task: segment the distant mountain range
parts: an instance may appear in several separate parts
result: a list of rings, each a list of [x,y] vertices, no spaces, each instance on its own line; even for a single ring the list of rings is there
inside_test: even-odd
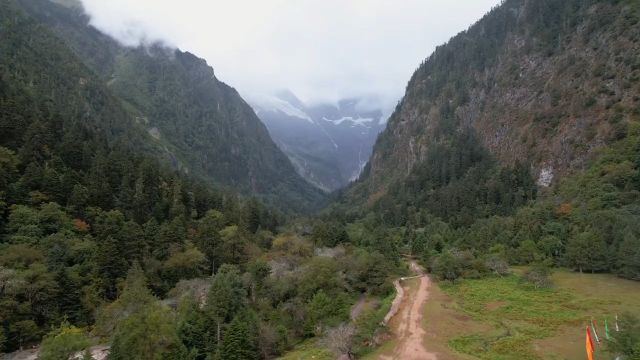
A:
[[[366,99],[356,98],[342,100],[335,104],[324,104],[308,105],[304,103],[290,91],[282,91],[272,96],[264,96],[250,101],[259,118],[265,123],[273,139],[289,158],[300,175],[322,190],[329,192],[342,188],[358,178],[368,160],[378,135],[386,126],[386,118],[383,109],[363,105]]]

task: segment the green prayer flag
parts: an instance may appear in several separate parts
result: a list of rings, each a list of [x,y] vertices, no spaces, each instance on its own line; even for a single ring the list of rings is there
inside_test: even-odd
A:
[[[608,322],[606,318],[605,320],[605,336],[607,340],[610,340],[609,330],[608,326]]]

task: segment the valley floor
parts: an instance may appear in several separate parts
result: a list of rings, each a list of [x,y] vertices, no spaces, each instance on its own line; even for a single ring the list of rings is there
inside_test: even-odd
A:
[[[403,291],[397,292],[403,295],[398,311],[389,323],[390,328],[396,340],[391,352],[378,355],[377,358],[381,360],[403,359],[412,360],[437,360],[436,355],[428,351],[424,344],[424,340],[429,323],[428,319],[424,320],[424,312],[425,306],[430,296],[431,280],[415,262],[411,262],[411,268],[418,275],[410,279],[402,279],[403,285]]]
[[[582,274],[559,270],[552,276],[554,289],[536,289],[524,287],[515,276],[496,279],[465,280],[455,285],[437,285],[432,288],[432,297],[425,310],[426,328],[425,345],[436,353],[439,360],[460,359],[579,359],[584,357],[584,328],[592,317],[596,320],[598,333],[604,338],[604,319],[608,319],[612,336],[616,314],[627,312],[640,316],[640,284],[605,274]],[[597,353],[603,356],[604,348],[597,345]]]
[[[584,328],[592,317],[596,320],[598,333],[602,339],[605,335],[604,319],[608,319],[611,336],[615,336],[615,315],[627,312],[640,317],[640,283],[605,274],[581,274],[564,270],[556,270],[552,277],[553,289],[537,289],[520,283],[519,274],[525,270],[518,267],[511,276],[460,281],[454,284],[432,282],[427,275],[406,279],[403,283],[404,298],[397,313],[388,324],[393,337],[363,359],[370,360],[422,359],[426,360],[521,359],[584,359]],[[331,355],[310,342],[285,359],[331,359]],[[600,358],[608,358],[603,346],[597,345],[596,355]]]
[[[403,287],[408,297],[398,315],[390,324],[393,333],[399,337],[391,340],[364,358],[369,360],[412,359],[463,360],[486,359],[579,359],[584,357],[584,328],[592,316],[595,320],[600,337],[605,338],[604,319],[608,319],[611,335],[615,336],[614,330],[615,315],[629,312],[640,317],[640,283],[622,279],[606,274],[581,274],[558,269],[552,277],[554,284],[554,289],[534,289],[520,284],[517,275],[523,269],[516,269],[516,274],[508,277],[461,281],[453,285],[441,283],[430,284],[427,277],[408,280]],[[604,346],[598,345],[596,355],[605,356]],[[421,324],[421,328],[415,328],[415,320]],[[424,302],[425,287],[428,300]],[[420,312],[415,308],[420,304]]]

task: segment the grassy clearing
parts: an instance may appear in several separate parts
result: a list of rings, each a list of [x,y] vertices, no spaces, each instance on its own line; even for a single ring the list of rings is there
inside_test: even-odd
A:
[[[333,360],[335,357],[331,352],[324,348],[314,339],[310,339],[296,346],[295,350],[278,359],[283,360],[311,360],[309,359],[318,360]]]
[[[593,315],[601,327],[605,317],[612,319],[616,314],[625,311],[640,313],[640,284],[606,275],[577,274],[559,270],[553,277],[555,285],[554,289],[537,289],[520,283],[517,276],[462,281],[455,284],[441,284],[434,286],[433,297],[426,310],[425,319],[428,335],[426,341],[427,347],[443,355],[442,359],[459,358],[466,354],[474,358],[498,360],[507,359],[574,359],[584,357],[584,326]],[[452,355],[451,350],[459,353]],[[600,333],[604,334],[604,329],[600,329]]]
[[[423,321],[423,325],[426,331],[425,348],[437,354],[439,360],[469,360],[476,359],[475,357],[459,353],[453,350],[446,340],[456,338],[462,334],[481,333],[485,333],[493,330],[492,326],[476,321],[470,316],[461,311],[455,301],[436,284],[432,284],[430,291],[430,296],[425,307]]]
[[[628,312],[640,315],[640,283],[622,279],[610,275],[598,274],[578,274],[563,271],[555,274],[553,278],[557,287],[568,291],[595,304],[594,311],[586,316],[594,316],[598,324],[598,333],[604,337],[603,321],[605,317],[612,321],[616,314]],[[539,354],[551,353],[555,356],[546,356],[550,359],[578,359],[584,357],[584,330],[582,326],[578,327],[564,326],[555,334],[551,337],[533,342]]]
[[[537,359],[538,357],[530,344],[532,340],[550,336],[563,324],[573,323],[577,326],[581,322],[582,314],[590,308],[588,304],[567,292],[556,289],[538,289],[520,284],[517,276],[463,281],[454,285],[445,286],[444,290],[455,298],[461,309],[475,320],[491,324],[494,329],[488,332],[476,333],[457,337],[449,341],[449,345],[458,352],[473,355],[483,359]]]

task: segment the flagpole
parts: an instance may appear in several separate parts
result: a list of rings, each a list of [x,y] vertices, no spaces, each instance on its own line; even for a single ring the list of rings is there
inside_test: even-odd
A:
[[[591,325],[596,342],[599,344],[600,342],[595,326],[595,323],[592,317],[591,321]]]

